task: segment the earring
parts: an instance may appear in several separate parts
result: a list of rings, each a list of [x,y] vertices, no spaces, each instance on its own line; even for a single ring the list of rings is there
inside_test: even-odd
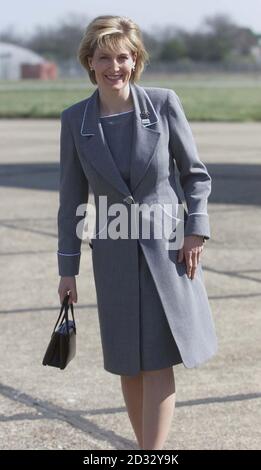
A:
[[[135,70],[135,63],[132,68],[133,70],[134,72]]]

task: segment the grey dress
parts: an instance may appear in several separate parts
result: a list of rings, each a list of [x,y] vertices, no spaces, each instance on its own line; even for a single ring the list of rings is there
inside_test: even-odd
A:
[[[140,370],[153,370],[165,368],[182,362],[181,356],[169,326],[162,304],[149,268],[138,240],[139,266],[139,300],[140,310],[139,314],[140,322]],[[131,147],[133,128],[133,111],[128,111],[123,113],[115,114],[108,116],[100,116],[100,120],[106,142],[110,150],[112,156],[123,178],[128,186],[130,186],[130,165]]]

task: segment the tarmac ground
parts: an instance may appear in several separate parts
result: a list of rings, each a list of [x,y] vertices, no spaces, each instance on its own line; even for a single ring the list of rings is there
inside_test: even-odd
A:
[[[137,449],[136,439],[129,420],[120,387],[120,377],[103,370],[103,364],[90,248],[87,243],[83,243],[80,274],[77,278],[78,302],[75,306],[77,321],[77,355],[65,371],[42,366],[42,358],[59,311],[57,258],[57,230],[56,221],[58,202],[59,120],[41,120],[0,120],[1,155],[0,160],[0,271],[1,284],[0,297],[0,324],[1,332],[0,357],[0,449],[70,449],[93,450]],[[215,357],[199,368],[187,369],[181,364],[174,367],[176,387],[176,406],[172,426],[164,449],[261,449],[261,351],[260,328],[261,272],[261,140],[261,126],[257,123],[192,123],[192,128],[201,157],[213,179],[212,193],[209,199],[209,211],[211,226],[211,239],[206,243],[202,258],[206,286],[217,330],[219,349]]]

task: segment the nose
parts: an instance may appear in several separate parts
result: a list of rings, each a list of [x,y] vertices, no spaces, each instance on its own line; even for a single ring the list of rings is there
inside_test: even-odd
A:
[[[112,59],[112,64],[111,65],[112,69],[117,71],[120,70],[117,59],[113,59],[115,60]]]

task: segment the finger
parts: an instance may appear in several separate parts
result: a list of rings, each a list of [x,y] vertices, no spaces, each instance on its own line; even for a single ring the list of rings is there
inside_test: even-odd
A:
[[[74,288],[70,290],[69,295],[69,304],[74,303],[72,302],[76,303],[77,301],[77,292],[75,288]]]
[[[194,252],[192,256],[192,264],[191,275],[191,279],[194,279],[197,266],[197,252]]]
[[[191,251],[187,251],[189,252],[185,253],[186,264],[187,270],[187,274],[189,278],[191,276],[192,264],[192,253]]]
[[[69,294],[68,303],[69,305],[73,303],[73,299],[72,292],[71,290],[67,293]]]
[[[191,272],[191,280],[193,280],[194,279],[197,266],[193,266]]]
[[[72,296],[73,302],[75,302],[76,304],[77,300],[77,291],[75,288],[73,291],[73,295]]]

